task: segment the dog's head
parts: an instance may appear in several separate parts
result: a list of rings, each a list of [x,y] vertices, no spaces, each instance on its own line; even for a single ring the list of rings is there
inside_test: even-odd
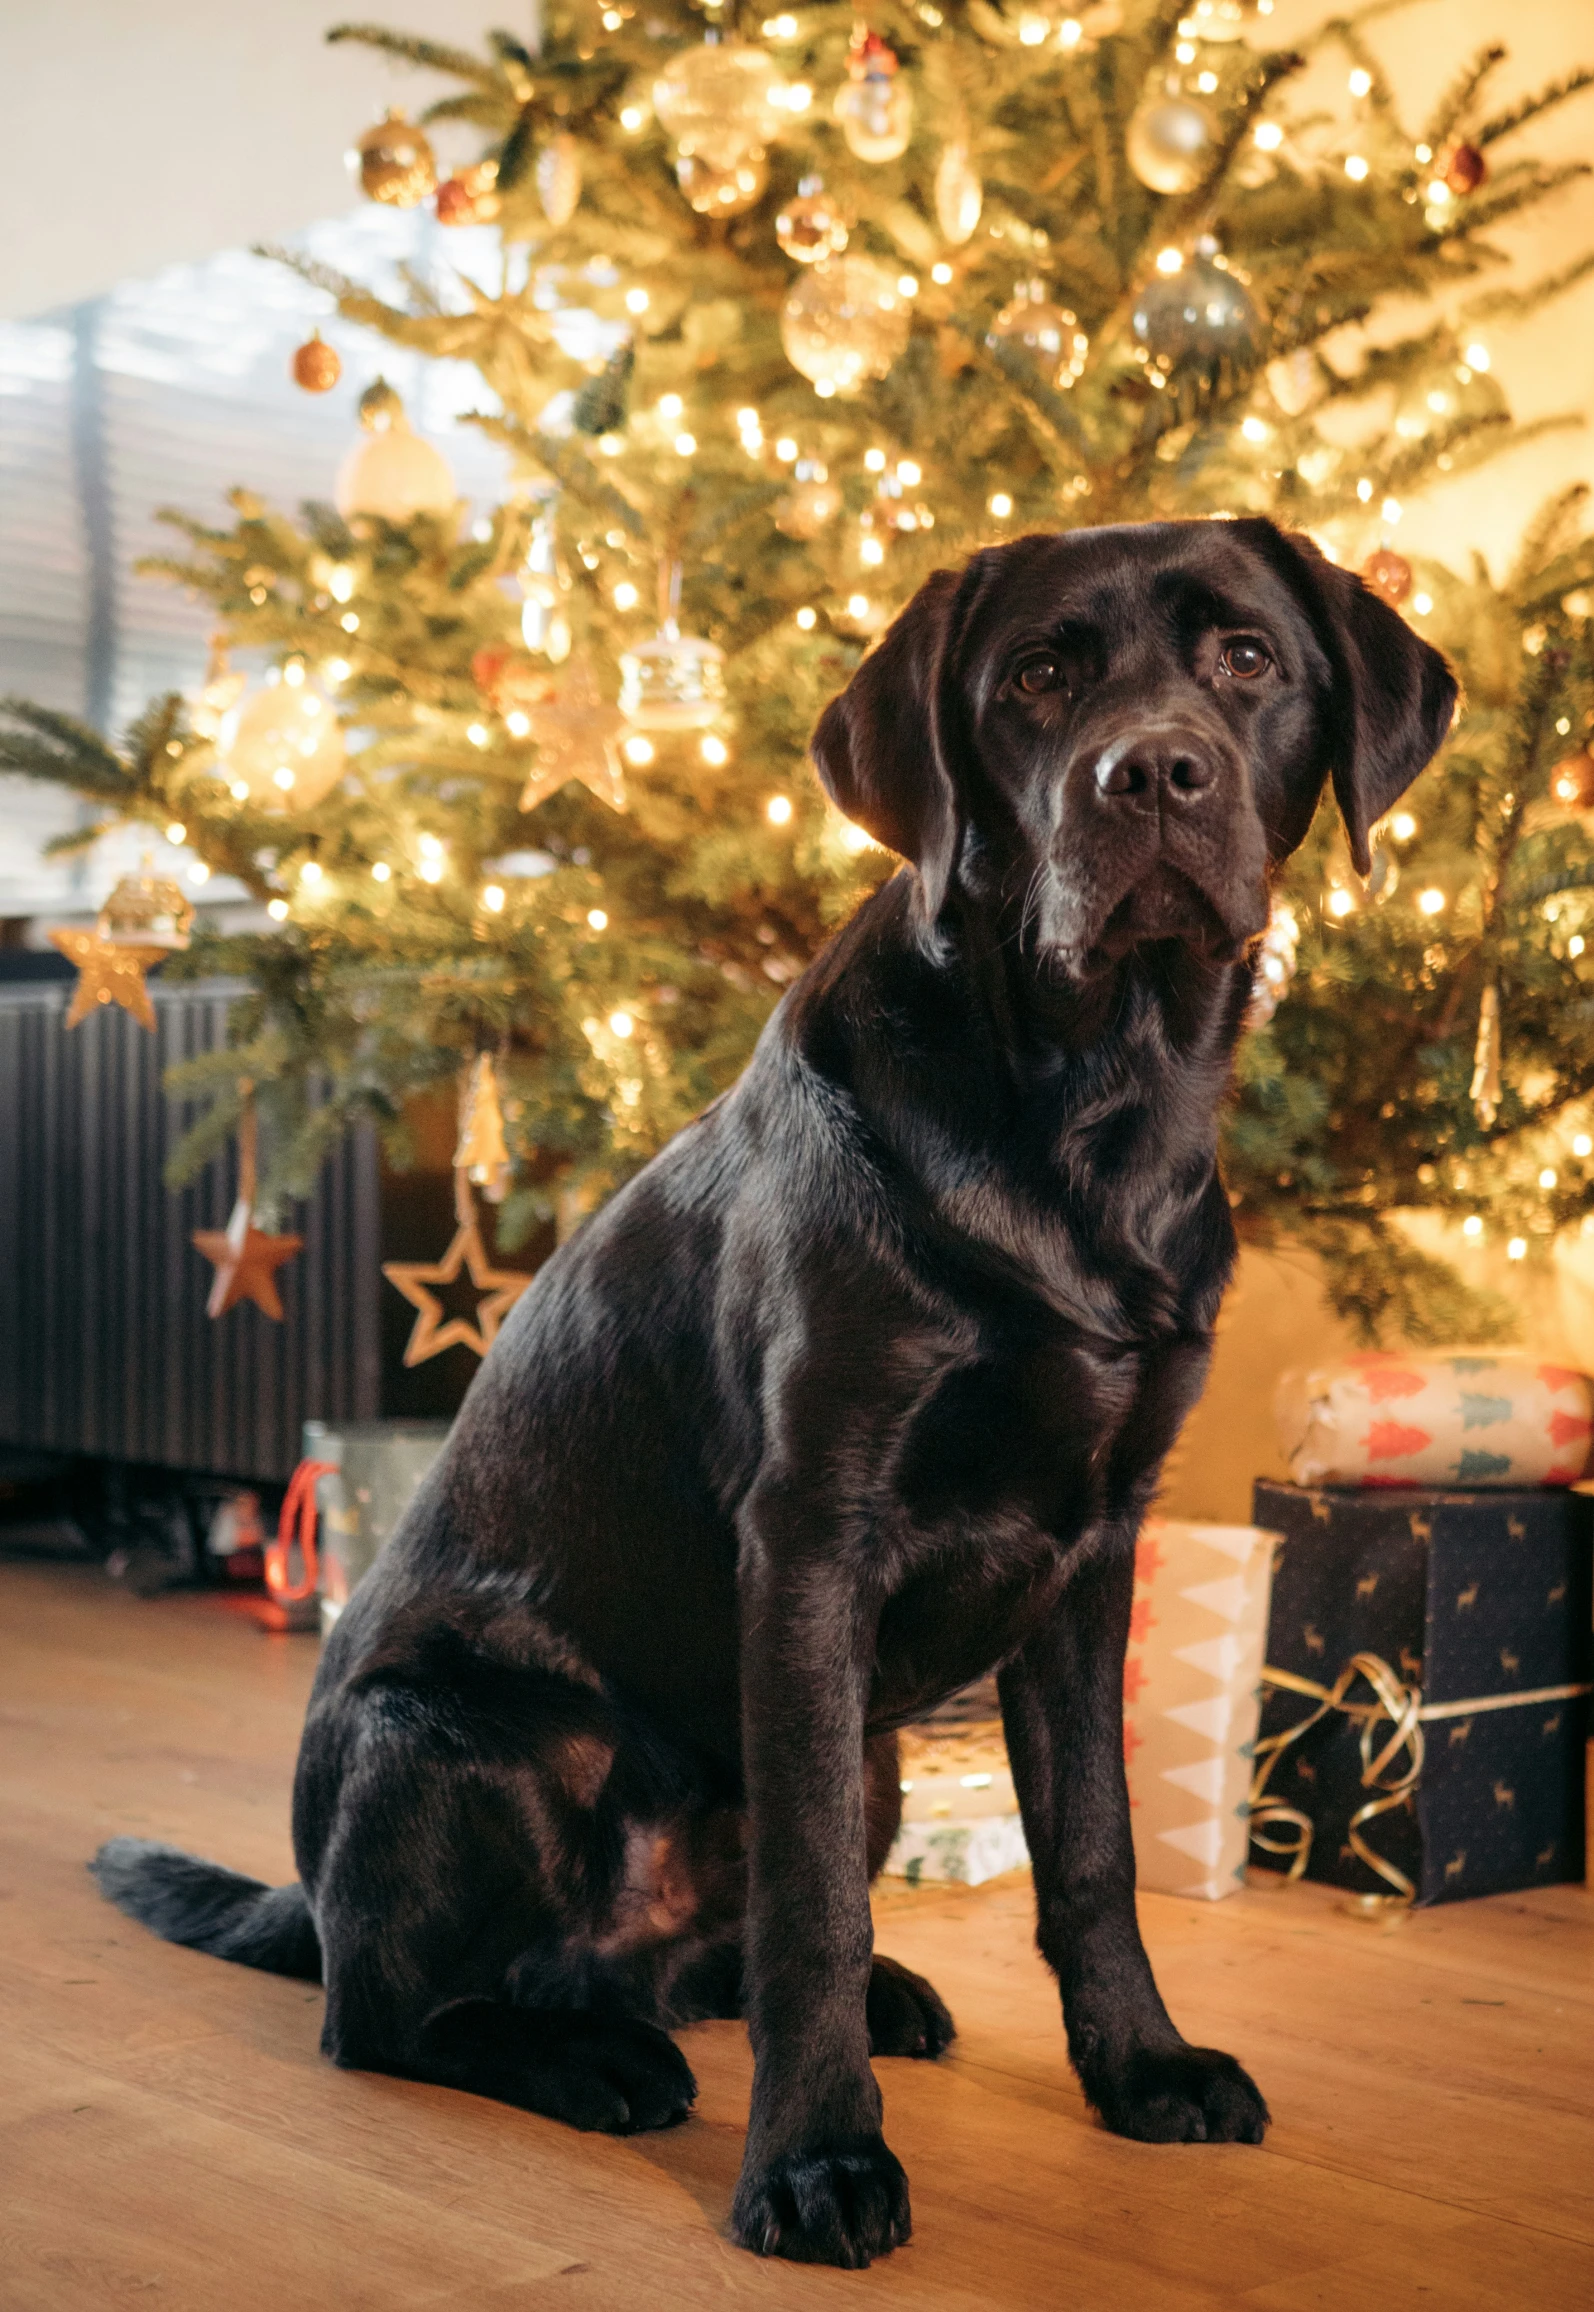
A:
[[[1446,661],[1354,576],[1264,519],[1116,527],[1024,539],[976,554],[962,574],[929,579],[822,717],[812,747],[820,777],[843,813],[915,864],[931,918],[956,878],[1026,897],[1035,948],[1077,979],[1092,976],[1145,940],[1180,939],[1216,957],[1235,957],[1267,921],[1270,873],[1302,839],[1330,774],[1355,865],[1369,869],[1369,830],[1429,761],[1448,728],[1457,688]]]

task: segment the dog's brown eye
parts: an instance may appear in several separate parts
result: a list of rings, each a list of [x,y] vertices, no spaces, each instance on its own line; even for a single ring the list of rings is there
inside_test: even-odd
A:
[[[1033,695],[1054,691],[1064,686],[1061,670],[1055,660],[1039,659],[1026,664],[1018,674],[1018,685],[1025,692]]]
[[[1222,671],[1237,679],[1252,680],[1264,673],[1271,663],[1268,653],[1260,643],[1251,638],[1238,638],[1225,646],[1220,656],[1219,665]]]

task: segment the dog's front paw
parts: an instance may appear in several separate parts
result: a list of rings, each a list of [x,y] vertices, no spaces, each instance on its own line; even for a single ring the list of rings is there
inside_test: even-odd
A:
[[[1260,2145],[1270,2117],[1263,2095],[1234,2057],[1217,2050],[1185,2045],[1170,2049],[1140,2049],[1109,2074],[1087,2077],[1086,2090],[1109,2129],[1146,2143],[1237,2142]]]
[[[911,2221],[907,2180],[901,2165],[878,2134],[842,2138],[782,2155],[758,2172],[744,2172],[733,2205],[731,2231],[737,2243],[762,2255],[860,2269],[910,2239]]]
[[[874,1958],[866,1998],[866,2014],[871,2056],[901,2056],[928,2059],[938,2058],[956,2035],[954,2022],[944,2003],[927,1980],[893,1960],[878,1955]]]

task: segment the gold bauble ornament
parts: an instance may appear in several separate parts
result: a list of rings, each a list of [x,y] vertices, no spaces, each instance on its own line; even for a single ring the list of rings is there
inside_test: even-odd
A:
[[[720,167],[698,155],[681,154],[675,163],[678,182],[692,209],[698,214],[725,217],[741,214],[754,207],[768,186],[769,172],[767,158],[760,148],[752,148],[730,166]]]
[[[307,341],[299,346],[292,356],[291,372],[294,382],[307,392],[320,394],[336,387],[342,373],[342,362],[335,348],[322,339],[319,330],[315,330]]]
[[[1023,356],[1053,391],[1071,388],[1082,372],[1089,347],[1088,335],[1079,327],[1075,312],[1050,300],[1040,279],[1032,279],[1016,286],[1014,295],[993,320],[985,342],[992,348],[1005,345]]]
[[[1412,592],[1413,572],[1409,562],[1391,548],[1383,547],[1374,551],[1361,566],[1360,574],[1365,583],[1389,605],[1398,608]]]
[[[412,431],[398,395],[379,378],[361,398],[360,413],[363,436],[347,454],[338,472],[334,492],[336,507],[347,521],[364,514],[402,525],[419,514],[450,515],[457,505],[457,487],[443,453]]]
[[[1555,802],[1566,809],[1584,812],[1594,808],[1594,754],[1586,745],[1556,763],[1550,775],[1550,793]]]
[[[534,177],[541,206],[550,224],[559,229],[568,223],[580,201],[583,178],[579,143],[573,135],[561,131],[540,151],[535,162]]]
[[[933,191],[936,215],[943,237],[951,246],[961,246],[969,241],[978,225],[983,205],[983,188],[965,147],[959,143],[946,146],[937,167]]]
[[[785,122],[785,85],[776,65],[764,50],[740,42],[714,42],[681,50],[652,84],[652,104],[659,123],[680,154],[698,158],[719,169],[730,169],[754,149],[769,145]]]
[[[440,225],[452,228],[488,224],[497,220],[503,203],[497,189],[498,161],[489,159],[458,171],[438,185],[434,210]]]
[[[1131,116],[1126,132],[1125,152],[1135,176],[1149,189],[1163,195],[1186,195],[1205,183],[1217,161],[1221,138],[1218,118],[1208,105],[1180,90],[1161,89],[1148,92]]]
[[[296,685],[283,678],[236,705],[224,719],[218,740],[218,772],[228,783],[233,799],[260,812],[301,815],[314,809],[336,786],[346,767],[345,743],[333,707],[301,679]]]
[[[159,948],[165,952],[181,952],[190,946],[190,928],[195,911],[174,879],[156,875],[147,859],[140,872],[123,875],[107,897],[99,913],[97,928],[100,936],[116,945]]]
[[[879,35],[860,26],[853,33],[848,62],[848,79],[837,92],[833,109],[847,145],[857,158],[878,165],[900,157],[912,139],[913,97],[894,52]]]
[[[393,108],[358,140],[357,148],[360,188],[371,200],[403,208],[417,205],[432,194],[437,182],[434,155],[424,132],[408,120],[402,108]]]
[[[812,265],[841,252],[847,245],[849,229],[844,212],[815,175],[801,179],[795,196],[784,205],[775,220],[776,239],[784,253],[795,262]]]
[[[912,314],[894,273],[871,257],[850,253],[813,265],[797,282],[782,308],[781,341],[795,368],[826,392],[848,394],[867,381],[885,376],[908,343]]]

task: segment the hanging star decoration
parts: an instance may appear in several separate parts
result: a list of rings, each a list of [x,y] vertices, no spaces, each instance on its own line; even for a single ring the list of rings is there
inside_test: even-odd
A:
[[[226,1230],[195,1230],[190,1241],[215,1268],[205,1310],[213,1321],[248,1298],[275,1322],[283,1321],[283,1309],[274,1272],[302,1249],[303,1239],[299,1235],[266,1233],[253,1225],[257,1181],[256,1117],[252,1096],[246,1090],[239,1131],[240,1144],[238,1193]]]
[[[147,855],[141,873],[124,875],[106,899],[93,930],[51,929],[50,940],[80,973],[65,1023],[70,1030],[99,1008],[115,1004],[128,1012],[144,1029],[154,1031],[155,1016],[144,974],[171,954],[188,948],[193,909],[177,884],[154,873]]]
[[[502,1321],[531,1282],[530,1274],[496,1270],[485,1251],[465,1169],[454,1169],[456,1233],[440,1260],[432,1262],[384,1262],[382,1274],[418,1312],[402,1358],[406,1368],[414,1367],[460,1344],[483,1358],[496,1337]],[[428,1286],[454,1284],[464,1268],[479,1296],[473,1318],[446,1317],[442,1303]]]
[[[625,717],[601,697],[589,659],[573,657],[556,696],[527,710],[539,757],[536,769],[529,775],[520,798],[520,810],[530,811],[571,779],[579,779],[592,793],[618,811],[626,810],[626,794],[616,741]]]

